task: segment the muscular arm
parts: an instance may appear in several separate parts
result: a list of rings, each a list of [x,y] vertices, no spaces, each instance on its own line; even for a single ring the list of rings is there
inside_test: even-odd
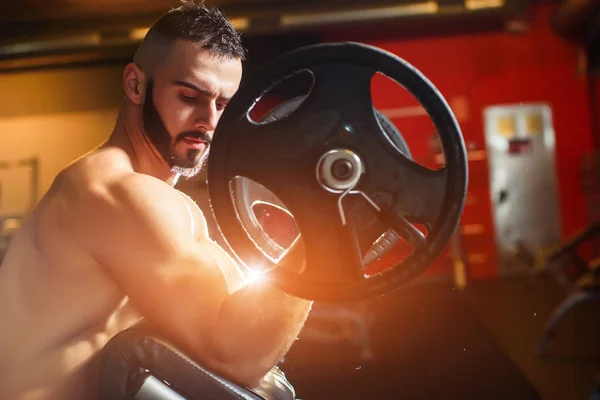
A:
[[[208,239],[200,244],[193,239],[189,231],[189,214],[175,191],[162,182],[145,176],[132,175],[125,179],[121,179],[108,188],[91,190],[90,199],[81,203],[90,207],[87,212],[89,223],[83,225],[77,235],[87,249],[114,278],[148,321],[156,326],[195,359],[209,369],[241,384],[252,387],[278,362],[294,341],[306,318],[311,303],[288,295],[272,287],[255,282],[247,285],[231,294],[222,271],[223,263],[231,262],[222,249]]]

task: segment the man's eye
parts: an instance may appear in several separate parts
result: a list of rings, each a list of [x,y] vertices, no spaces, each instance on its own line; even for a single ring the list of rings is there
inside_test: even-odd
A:
[[[217,103],[217,110],[219,110],[220,111],[225,109],[226,105],[226,104]]]
[[[190,102],[195,100],[197,98],[194,96],[188,96],[184,94],[180,94],[182,95],[180,96],[183,101]]]

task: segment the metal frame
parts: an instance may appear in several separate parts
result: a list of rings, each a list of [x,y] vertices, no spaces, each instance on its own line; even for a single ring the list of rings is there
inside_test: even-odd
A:
[[[139,390],[138,390],[134,396],[134,400],[186,400],[186,399],[163,382],[152,375],[148,374]]]

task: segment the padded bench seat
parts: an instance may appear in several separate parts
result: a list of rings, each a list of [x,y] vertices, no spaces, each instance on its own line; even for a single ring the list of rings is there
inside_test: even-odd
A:
[[[101,400],[194,400],[198,399],[249,400],[292,400],[296,397],[293,388],[282,373],[276,368],[269,373],[258,388],[252,390],[238,385],[214,374],[196,363],[145,324],[139,324],[118,334],[107,343],[100,356],[100,369],[99,390]]]

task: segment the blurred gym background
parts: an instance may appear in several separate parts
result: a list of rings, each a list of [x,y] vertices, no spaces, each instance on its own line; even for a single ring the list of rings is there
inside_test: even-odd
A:
[[[281,53],[308,44],[337,41],[356,41],[375,45],[399,55],[422,71],[439,89],[452,108],[462,129],[469,158],[469,191],[460,228],[446,250],[424,275],[392,295],[362,303],[334,306],[317,304],[300,338],[282,365],[302,399],[600,399],[600,388],[600,154],[600,2],[593,0],[536,1],[516,0],[208,0],[204,3],[221,7],[240,31],[249,52],[244,78],[249,80],[260,67]],[[150,24],[161,14],[178,3],[174,0],[4,0],[0,7],[0,261],[14,231],[51,184],[59,169],[101,143],[111,133],[122,98],[121,75]],[[371,85],[375,106],[394,123],[407,141],[414,159],[433,168],[444,163],[434,127],[423,109],[389,80],[376,78]],[[205,175],[179,183],[203,208],[207,205]]]

